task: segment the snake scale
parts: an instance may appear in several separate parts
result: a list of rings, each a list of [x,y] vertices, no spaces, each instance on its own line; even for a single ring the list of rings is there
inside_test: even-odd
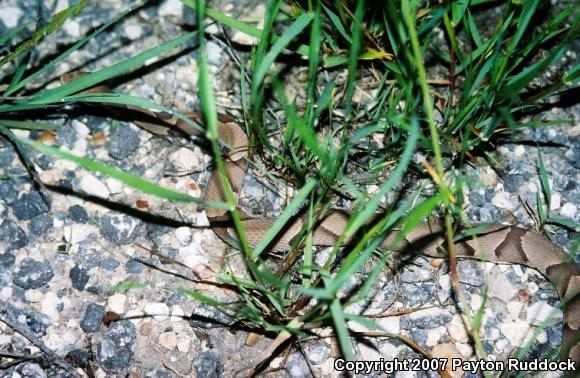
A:
[[[549,280],[556,290],[563,304],[563,334],[561,352],[561,359],[569,358],[580,365],[580,268],[566,252],[537,232],[515,226],[496,225],[477,235],[477,239],[468,238],[456,243],[457,256],[463,258],[481,258],[486,261],[499,263],[520,264],[536,270]],[[226,115],[219,115],[219,135],[223,143],[230,148],[224,154],[224,161],[230,184],[236,197],[241,191],[247,169],[248,138],[238,123]],[[121,111],[120,107],[114,107],[112,112],[121,113],[122,118],[127,118],[126,112],[132,113],[135,118],[130,120],[139,126],[157,135],[167,135],[170,130],[178,130],[188,136],[201,134],[182,120],[167,114],[129,107]],[[420,225],[413,230],[396,249],[410,251],[432,257],[442,256],[438,248],[442,242],[442,230],[432,226]],[[319,246],[333,246],[347,222],[348,214],[337,210],[329,213],[319,222],[313,231],[313,244]],[[215,208],[207,208],[206,213],[212,229],[220,238],[227,242],[235,235],[229,214],[226,210]],[[276,219],[263,218],[243,219],[243,225],[251,245],[256,245],[271,226]],[[269,249],[273,251],[287,251],[292,241],[302,229],[303,222],[302,218],[296,218],[281,234]],[[213,171],[205,195],[205,200],[226,201],[218,172]],[[86,92],[107,93],[113,92],[108,86],[100,85]],[[198,112],[185,115],[200,124],[202,119]],[[72,77],[68,76],[65,80],[70,81]],[[387,238],[386,244],[392,239]]]

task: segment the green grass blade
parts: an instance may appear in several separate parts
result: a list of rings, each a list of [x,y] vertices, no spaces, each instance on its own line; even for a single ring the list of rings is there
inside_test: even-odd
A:
[[[62,26],[67,19],[80,13],[88,3],[88,0],[80,0],[79,2],[60,12],[54,15],[51,22],[36,31],[32,38],[18,45],[18,47],[12,52],[0,59],[0,68],[2,68],[5,64],[14,60],[38,45],[43,38],[57,30]]]
[[[352,344],[350,340],[349,332],[344,314],[342,307],[338,298],[335,298],[330,305],[330,310],[335,330],[339,345],[344,356],[346,360],[350,361],[354,361],[355,356]]]
[[[198,31],[194,31],[164,43],[156,47],[136,55],[135,56],[98,71],[86,75],[72,82],[65,84],[53,89],[46,90],[26,101],[31,104],[47,104],[60,101],[63,97],[80,92],[112,78],[122,75],[140,66],[150,59],[158,56],[184,43],[188,40],[196,35]]]
[[[293,215],[297,213],[303,203],[317,184],[317,179],[311,178],[299,191],[282,213],[276,220],[272,226],[256,246],[252,254],[252,258],[254,259],[258,258],[267,247],[267,246],[271,244],[274,239],[287,223]]]
[[[142,2],[136,6],[128,9],[116,16],[87,36],[83,38],[57,57],[57,58],[45,65],[40,69],[19,82],[7,90],[5,94],[7,96],[22,88],[36,79],[45,73],[50,71],[59,63],[63,61],[67,58],[74,52],[78,50],[87,43],[92,40],[113,24],[123,18],[129,13],[143,6],[147,2]]]
[[[538,148],[538,166],[540,179],[542,190],[544,194],[546,199],[547,211],[551,210],[551,191],[545,166],[542,153],[540,148]]]
[[[50,131],[55,130],[59,127],[53,124],[52,124],[28,120],[20,121],[22,120],[0,119],[0,124],[13,129],[35,130]]]
[[[19,141],[29,145],[38,151],[55,157],[71,161],[86,169],[98,172],[118,180],[129,186],[134,188],[142,192],[172,201],[191,202],[200,204],[204,203],[209,206],[230,209],[228,205],[216,201],[208,202],[190,196],[186,194],[174,191],[160,186],[150,181],[143,179],[140,177],[121,170],[119,168],[74,155],[68,152],[59,149],[55,147],[45,145],[27,138],[18,138]]]
[[[34,23],[34,21],[29,21],[29,22],[21,24],[9,30],[0,36],[0,45],[3,45],[16,36],[22,31],[26,28]]]

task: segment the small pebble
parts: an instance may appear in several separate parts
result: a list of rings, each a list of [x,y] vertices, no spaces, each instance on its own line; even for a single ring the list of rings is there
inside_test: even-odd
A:
[[[573,204],[569,202],[563,205],[560,209],[560,215],[567,218],[571,219],[575,219],[577,210],[577,207]]]
[[[145,305],[144,310],[145,314],[152,316],[155,321],[160,322],[164,321],[168,318],[169,314],[169,307],[165,303],[157,302],[150,302]]]
[[[21,16],[22,18],[23,13],[21,9],[17,7],[11,6],[2,6],[0,9],[0,20],[8,30],[16,27],[19,23]]]
[[[100,367],[108,373],[115,374],[121,374],[127,370],[131,363],[135,347],[136,330],[133,324],[127,320],[122,320],[112,323],[104,338],[98,343],[97,348],[96,360]]]
[[[32,289],[41,287],[48,283],[53,278],[53,271],[49,261],[45,260],[41,261],[34,260],[30,258],[26,258],[22,260],[19,268],[15,274],[13,280],[14,284],[23,288],[24,289]]]
[[[143,222],[139,219],[126,214],[110,211],[101,218],[101,234],[107,239],[119,245],[129,244],[133,242],[142,235],[145,229]]]
[[[134,152],[138,147],[140,143],[139,137],[140,133],[139,129],[131,125],[120,122],[112,131],[107,143],[107,147],[110,155],[114,158],[120,160],[125,158]]]
[[[177,335],[173,332],[164,332],[159,335],[158,339],[158,343],[165,348],[169,350],[173,350],[177,345]]]
[[[78,205],[75,205],[68,208],[67,214],[70,219],[76,223],[86,223],[89,221],[89,217],[86,211],[82,206]]]
[[[36,191],[32,191],[34,192],[25,193],[20,196],[12,205],[13,212],[17,219],[22,220],[26,220],[31,219],[40,214],[46,213],[50,210],[50,206],[42,195]]]
[[[85,172],[80,180],[78,185],[78,189],[82,192],[88,195],[93,196],[100,198],[106,199],[109,197],[110,193],[106,185],[94,176],[89,173]]]
[[[25,246],[28,242],[28,238],[20,226],[14,222],[6,218],[0,225],[0,243],[4,244],[6,251],[11,251],[19,249]]]
[[[49,231],[53,226],[53,217],[48,214],[41,214],[31,219],[29,228],[31,232],[37,235],[43,234]]]
[[[558,324],[562,322],[563,318],[563,314],[562,310],[551,306],[545,301],[540,301],[532,304],[527,310],[527,316],[526,318],[529,323],[536,326],[545,325],[549,326]]]
[[[144,265],[139,261],[135,259],[129,259],[125,265],[125,271],[128,273],[133,274],[137,274],[142,272],[144,267]]]
[[[223,376],[223,366],[220,360],[220,356],[219,352],[215,349],[210,349],[197,355],[194,359],[192,363],[192,367],[195,372],[197,377],[212,378],[219,378]]]
[[[121,314],[123,314],[126,300],[126,296],[123,294],[118,293],[120,294],[115,294],[109,297],[107,301],[107,307],[112,311]]]
[[[129,39],[133,41],[137,40],[141,38],[143,34],[143,30],[141,26],[139,25],[127,25],[124,29],[124,33]]]
[[[85,333],[89,333],[98,332],[101,326],[102,320],[105,315],[106,311],[104,306],[93,303],[90,303],[86,308],[84,317],[81,322],[80,326]]]
[[[69,275],[73,288],[79,291],[83,291],[90,277],[87,270],[79,267],[75,266],[70,270]]]

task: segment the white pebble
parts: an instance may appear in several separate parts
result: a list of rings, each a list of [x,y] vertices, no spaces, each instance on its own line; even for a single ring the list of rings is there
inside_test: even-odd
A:
[[[387,317],[385,318],[379,318],[376,322],[385,332],[393,334],[399,334],[400,332],[400,318],[398,317]]]
[[[94,226],[83,224],[71,224],[73,225],[63,226],[63,236],[66,242],[72,244],[76,244],[85,240],[91,233],[95,228]]]
[[[524,149],[523,145],[519,145],[514,149],[514,153],[516,157],[520,157],[524,155],[525,151],[525,147]]]
[[[176,305],[172,307],[170,321],[175,322],[181,321],[184,320],[184,310],[178,305]]]
[[[509,210],[513,209],[513,205],[514,205],[508,193],[504,192],[497,192],[492,199],[492,204],[498,208]]]
[[[143,30],[141,26],[137,25],[129,25],[125,27],[124,32],[127,37],[131,40],[137,40],[141,38],[143,34]]]
[[[152,316],[155,321],[159,322],[163,321],[167,319],[169,315],[169,308],[166,304],[159,302],[150,302],[145,305],[144,310],[145,314]]]
[[[0,7],[0,21],[8,28],[13,28],[17,26],[21,17],[23,13],[21,9],[11,6]]]
[[[215,43],[211,41],[209,41],[206,45],[206,51],[208,62],[209,63],[216,66],[219,66],[223,55],[223,51],[222,47]]]
[[[494,297],[499,299],[505,303],[509,303],[511,299],[515,296],[517,292],[517,288],[508,280],[504,274],[491,274],[489,283],[490,287],[489,292],[489,296]]]
[[[166,0],[159,8],[158,12],[160,17],[173,16],[177,16],[177,17],[181,16],[183,11],[183,7],[182,3],[178,0]]]
[[[190,345],[190,337],[184,336],[182,335],[178,337],[177,342],[177,349],[182,353],[187,353],[189,349]]]
[[[533,304],[528,308],[527,313],[527,320],[530,324],[538,326],[543,325],[549,326],[557,324],[563,321],[563,314],[562,310],[555,307],[550,306],[546,301],[540,301]]]
[[[70,19],[68,19],[63,26],[63,28],[67,34],[74,38],[78,38],[81,36],[80,25],[77,21]]]
[[[553,192],[551,197],[550,210],[552,211],[556,210],[561,207],[561,198],[560,194],[556,192],[556,193]]]
[[[86,194],[94,196],[105,199],[109,196],[110,192],[105,184],[104,184],[95,177],[88,173],[84,173],[79,183],[79,189]]]
[[[529,324],[525,321],[514,321],[516,322],[503,323],[499,325],[499,328],[502,333],[511,344],[513,346],[521,346],[526,337],[530,330]]]
[[[43,296],[42,292],[36,289],[30,289],[25,291],[25,298],[28,302],[35,303],[39,302],[42,300]]]
[[[176,238],[180,241],[183,246],[185,246],[191,243],[192,236],[191,231],[189,227],[180,227],[175,230],[175,234]]]
[[[115,312],[119,314],[123,314],[125,310],[124,309],[126,301],[126,296],[123,294],[115,294],[110,297],[109,297],[107,301],[107,305],[111,311]]]
[[[41,302],[41,312],[46,315],[53,324],[58,322],[60,316],[57,307],[60,303],[59,299],[55,293],[51,292],[47,292]]]
[[[560,215],[567,218],[574,219],[576,215],[577,210],[576,206],[572,203],[566,203],[561,207],[560,211]]]
[[[202,160],[199,154],[188,148],[183,147],[171,153],[168,157],[168,159],[175,174],[184,174],[203,170],[203,165]]]

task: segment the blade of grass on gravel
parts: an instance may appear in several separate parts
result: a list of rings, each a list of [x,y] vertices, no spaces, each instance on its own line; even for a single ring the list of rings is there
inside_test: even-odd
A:
[[[83,38],[53,60],[35,72],[8,89],[5,94],[7,96],[11,95],[11,94],[30,83],[43,74],[49,72],[59,63],[63,61],[67,58],[74,52],[78,50],[87,43],[95,38],[105,30],[118,21],[123,18],[129,13],[143,6],[147,2],[143,2],[133,7],[132,7],[119,14],[87,36]]]
[[[2,46],[8,42],[10,40],[15,37],[22,31],[26,28],[34,23],[34,21],[29,21],[29,22],[21,24],[9,30],[0,36],[0,46]]]
[[[22,138],[18,137],[19,141],[29,145],[40,152],[59,158],[71,161],[86,169],[95,171],[116,179],[131,187],[132,187],[142,192],[172,201],[191,202],[213,207],[225,209],[230,209],[230,205],[217,201],[204,201],[194,197],[162,187],[152,182],[135,175],[123,171],[116,167],[74,155],[68,152],[59,149],[55,147],[45,145],[27,138]]]
[[[0,124],[13,129],[37,130],[48,131],[56,130],[59,127],[56,125],[47,123],[39,122],[28,120],[18,120],[0,119]]]
[[[30,104],[48,104],[60,101],[63,97],[80,92],[112,78],[122,75],[140,66],[150,59],[158,56],[184,43],[195,36],[198,32],[194,31],[164,43],[159,46],[155,47],[109,67],[100,70],[83,76],[76,80],[53,89],[45,90],[25,101]]]
[[[12,61],[33,48],[39,44],[41,40],[61,27],[67,19],[80,13],[90,1],[88,0],[80,0],[79,2],[60,12],[54,15],[51,22],[36,31],[32,38],[18,45],[18,47],[12,52],[0,59],[0,69],[7,63]]]
[[[350,340],[348,328],[346,322],[344,311],[341,304],[339,299],[336,296],[331,303],[329,307],[331,313],[334,326],[339,345],[342,352],[346,360],[350,361],[354,361],[355,355],[352,344]],[[331,280],[328,278],[324,280],[325,284]]]
[[[546,171],[542,153],[540,148],[538,148],[538,166],[540,179],[542,190],[544,194],[546,199],[547,209],[548,213],[551,208],[551,191]]]

